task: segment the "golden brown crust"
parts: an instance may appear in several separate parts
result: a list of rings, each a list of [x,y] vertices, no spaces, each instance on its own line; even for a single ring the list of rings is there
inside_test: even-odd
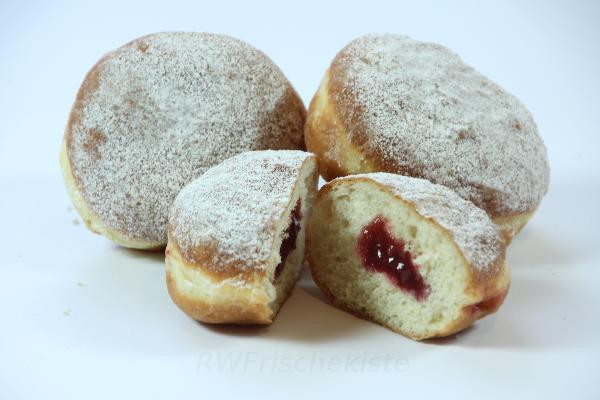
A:
[[[319,171],[323,178],[328,181],[338,177],[356,173],[366,173],[381,170],[379,166],[374,164],[373,161],[363,156],[359,148],[350,142],[347,136],[343,125],[330,99],[328,87],[330,80],[330,72],[328,69],[317,92],[311,101],[305,126],[304,136],[307,149],[317,155],[319,166]],[[349,166],[355,166],[351,170]]]
[[[87,98],[90,94],[96,91],[100,83],[100,69],[102,64],[109,58],[111,53],[108,53],[98,60],[86,75],[77,93],[76,98],[70,112],[64,135],[64,145],[67,151],[67,153],[69,164],[71,164],[70,151],[72,144],[72,138],[73,126],[74,126],[80,123],[82,109]]]
[[[272,323],[271,312],[262,304],[247,305],[223,304],[216,305],[200,299],[193,299],[182,294],[178,290],[170,272],[166,273],[168,291],[170,296],[174,303],[190,317],[198,321],[215,324],[226,324],[226,323],[243,325],[250,324],[259,324],[264,325]]]
[[[508,292],[510,285],[510,271],[508,266],[504,263],[500,276],[492,280],[488,280],[487,285],[479,288],[481,294],[480,300],[470,305],[464,307],[461,316],[443,330],[437,333],[434,337],[445,337],[463,330],[471,325],[477,320],[496,312],[502,304]]]
[[[172,227],[169,225],[168,241],[168,245],[165,251],[168,256],[171,251],[175,251],[178,256],[183,260],[187,268],[201,271],[215,281],[236,277],[245,281],[249,282],[258,275],[264,278],[265,274],[265,270],[260,268],[248,268],[242,267],[243,260],[236,260],[226,264],[221,262],[218,266],[214,265],[214,260],[217,260],[218,250],[215,246],[196,246],[188,252],[182,250],[178,243],[173,237],[171,231]]]
[[[198,274],[211,285],[218,286],[223,284],[226,278],[207,273],[205,268],[200,268],[185,261],[178,249],[170,240],[166,250],[166,280],[168,291],[174,303],[189,316],[199,321],[210,323],[257,324],[269,324],[273,322],[274,312],[270,306],[268,297],[265,293],[257,296],[251,296],[252,292],[262,292],[261,282],[263,278],[259,276],[245,276],[241,285],[222,290],[218,299],[210,296],[207,291],[196,289],[191,291],[184,288],[185,282],[175,274],[193,271]]]
[[[341,85],[340,80],[331,79],[332,74],[342,74],[341,67],[334,61],[331,66],[326,72],[317,92],[311,101],[304,132],[307,149],[317,155],[319,164],[319,172],[327,182],[335,178],[349,175],[381,171],[389,172],[407,176],[422,177],[421,171],[424,167],[415,162],[415,167],[410,169],[400,166],[378,153],[377,149],[370,150],[362,144],[367,140],[366,131],[359,117],[352,121],[352,140],[349,139],[348,128],[340,117],[341,110],[350,108],[355,109],[359,106],[351,101],[349,97],[340,95],[344,89]],[[498,207],[494,207],[494,202],[488,199],[487,204],[491,206],[485,211],[501,229],[508,244],[533,214],[535,210],[522,213],[510,214],[500,211]],[[493,198],[493,193],[486,193],[485,197],[489,199]]]
[[[338,73],[335,60],[331,67],[327,70],[318,90],[310,104],[305,129],[305,140],[308,150],[317,154],[320,162],[324,163],[324,168],[320,171],[324,178],[328,180],[347,175],[383,171],[409,176],[420,176],[418,169],[408,169],[400,166],[391,159],[384,158],[381,149],[376,149],[369,150],[364,144],[368,139],[362,119],[356,118],[352,120],[352,140],[347,133],[349,128],[340,117],[342,109],[355,109],[357,116],[360,112],[360,106],[353,102],[349,102],[349,98],[340,95],[344,88],[339,80],[332,79],[332,75]]]
[[[514,236],[516,236],[533,216],[536,210],[533,211],[509,216],[497,217],[492,219],[495,224],[499,227],[505,240],[507,245],[510,244]]]
[[[452,234],[433,219],[426,218],[428,222],[434,224],[439,231],[450,241],[461,256],[466,269],[469,282],[465,289],[465,294],[475,300],[471,305],[464,307],[460,317],[444,328],[434,334],[420,337],[410,336],[405,332],[394,327],[375,320],[370,315],[350,308],[338,301],[321,278],[318,269],[310,251],[312,236],[307,234],[306,245],[306,259],[313,279],[330,303],[360,318],[374,322],[403,335],[416,340],[422,340],[437,337],[444,337],[460,331],[471,325],[478,319],[497,311],[507,295],[510,284],[510,270],[505,261],[505,248],[504,246],[496,261],[495,265],[483,270],[472,268],[458,245],[454,242]],[[364,177],[352,177],[353,182],[357,180],[376,184],[381,189],[405,204],[411,206],[416,213],[415,205],[406,201],[384,185]],[[343,184],[348,181],[338,180],[323,186],[317,196],[317,203],[333,189],[336,185]]]

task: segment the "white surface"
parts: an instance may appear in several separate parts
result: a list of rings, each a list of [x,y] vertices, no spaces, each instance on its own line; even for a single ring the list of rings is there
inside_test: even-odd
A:
[[[96,5],[13,2],[0,4],[0,209],[2,254],[0,292],[0,398],[98,398],[213,397],[218,394],[270,398],[305,397],[318,390],[321,398],[363,398],[388,394],[396,397],[529,398],[599,398],[600,350],[598,233],[600,195],[598,107],[600,103],[599,3],[507,3],[499,5],[456,4],[397,5],[380,3],[327,5],[324,1],[266,5],[213,3],[209,5],[141,2],[128,5],[104,0]],[[306,276],[282,310],[274,325],[268,328],[223,328],[201,325],[189,319],[172,304],[165,289],[162,255],[120,249],[76,224],[59,175],[58,149],[69,110],[83,75],[103,53],[141,34],[163,30],[201,30],[227,33],[250,42],[274,58],[308,103],[329,61],[344,44],[360,34],[372,31],[406,33],[418,39],[437,41],[457,51],[468,62],[522,99],[533,113],[549,149],[552,168],[551,189],[534,219],[511,245],[508,256],[514,279],[508,298],[499,312],[454,338],[433,343],[416,343],[328,306]]]

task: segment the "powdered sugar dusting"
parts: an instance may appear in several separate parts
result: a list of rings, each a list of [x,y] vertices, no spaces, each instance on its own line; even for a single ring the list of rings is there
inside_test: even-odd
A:
[[[444,186],[431,183],[427,180],[386,173],[372,173],[337,179],[350,179],[358,177],[368,178],[385,186],[402,199],[414,204],[418,213],[425,217],[432,218],[441,226],[449,232],[469,263],[476,269],[482,271],[499,266],[498,259],[504,257],[505,245],[499,229],[490,219],[484,211],[470,202],[463,199],[450,189]]]
[[[134,239],[166,242],[168,209],[180,189],[213,165],[242,151],[260,149],[298,149],[302,147],[303,105],[281,72],[263,53],[243,42],[226,36],[201,33],[172,32],[155,34],[140,38],[110,53],[96,66],[98,81],[75,106],[67,132],[70,137],[68,151],[74,175],[87,203],[105,224]]]
[[[370,156],[380,157],[387,171],[424,178],[453,189],[462,197],[485,209],[493,217],[531,211],[535,209],[548,189],[549,173],[546,150],[531,114],[516,98],[466,64],[454,53],[440,45],[416,41],[404,36],[388,35],[367,35],[352,42],[338,54],[332,65],[331,83],[342,89],[335,93],[334,101],[339,105],[337,109],[352,141],[361,145]]]
[[[171,236],[186,256],[192,255],[200,247],[210,248],[214,246],[214,258],[210,264],[214,267],[227,265],[232,263],[243,268],[265,268],[275,239],[275,227],[285,209],[290,202],[295,183],[299,176],[302,164],[309,157],[315,157],[308,152],[290,151],[256,151],[239,154],[210,169],[200,177],[182,189],[174,201],[169,221]]]

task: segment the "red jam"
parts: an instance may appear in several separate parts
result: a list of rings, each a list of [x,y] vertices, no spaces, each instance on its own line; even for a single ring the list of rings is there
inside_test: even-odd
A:
[[[282,271],[288,256],[296,247],[296,240],[301,227],[300,222],[302,218],[301,207],[301,201],[299,198],[292,213],[291,221],[288,227],[284,233],[284,238],[280,247],[280,261],[275,270],[274,279],[278,278]]]
[[[365,268],[371,272],[384,273],[391,282],[402,290],[414,296],[419,301],[426,299],[430,291],[430,287],[425,282],[418,270],[419,266],[413,263],[410,251],[405,249],[405,243],[401,240],[395,238],[389,231],[386,219],[381,216],[378,216],[362,229],[357,242],[356,250]]]
[[[471,305],[465,306],[465,310],[468,314],[476,316],[480,316],[488,314],[497,310],[504,299],[505,293],[500,294]]]

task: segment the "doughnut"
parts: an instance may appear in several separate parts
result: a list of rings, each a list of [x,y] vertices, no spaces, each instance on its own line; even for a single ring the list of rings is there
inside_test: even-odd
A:
[[[168,210],[179,190],[212,166],[236,154],[250,150],[277,149],[303,149],[303,127],[306,111],[300,98],[277,66],[264,53],[241,41],[224,35],[186,32],[167,32],[152,34],[135,40],[103,56],[87,74],[80,88],[70,114],[60,154],[60,163],[67,190],[74,205],[88,228],[123,246],[143,249],[160,248],[166,246]]]
[[[447,336],[468,327],[476,320],[497,310],[506,296],[510,282],[510,271],[505,261],[505,242],[499,229],[482,209],[463,199],[450,189],[423,179],[379,172],[337,178],[324,185],[319,192],[307,230],[307,259],[314,281],[332,303],[358,316],[375,322],[415,340]]]
[[[166,274],[168,291],[175,304],[193,319],[208,323],[257,324],[270,324],[298,280],[304,259],[305,227],[311,213],[317,190],[318,171],[316,157],[309,153],[291,150],[274,151],[253,151],[239,154],[210,169],[197,179],[183,188],[174,201],[169,218],[166,254]]]
[[[327,180],[346,175],[375,172],[386,172],[426,179],[448,187],[487,212],[508,241],[525,225],[537,208],[549,185],[549,168],[546,149],[531,114],[519,100],[463,62],[459,56],[438,44],[420,42],[404,36],[390,34],[376,35],[372,34],[355,39],[336,55],[310,104],[305,129],[306,148],[317,155],[321,175]]]

